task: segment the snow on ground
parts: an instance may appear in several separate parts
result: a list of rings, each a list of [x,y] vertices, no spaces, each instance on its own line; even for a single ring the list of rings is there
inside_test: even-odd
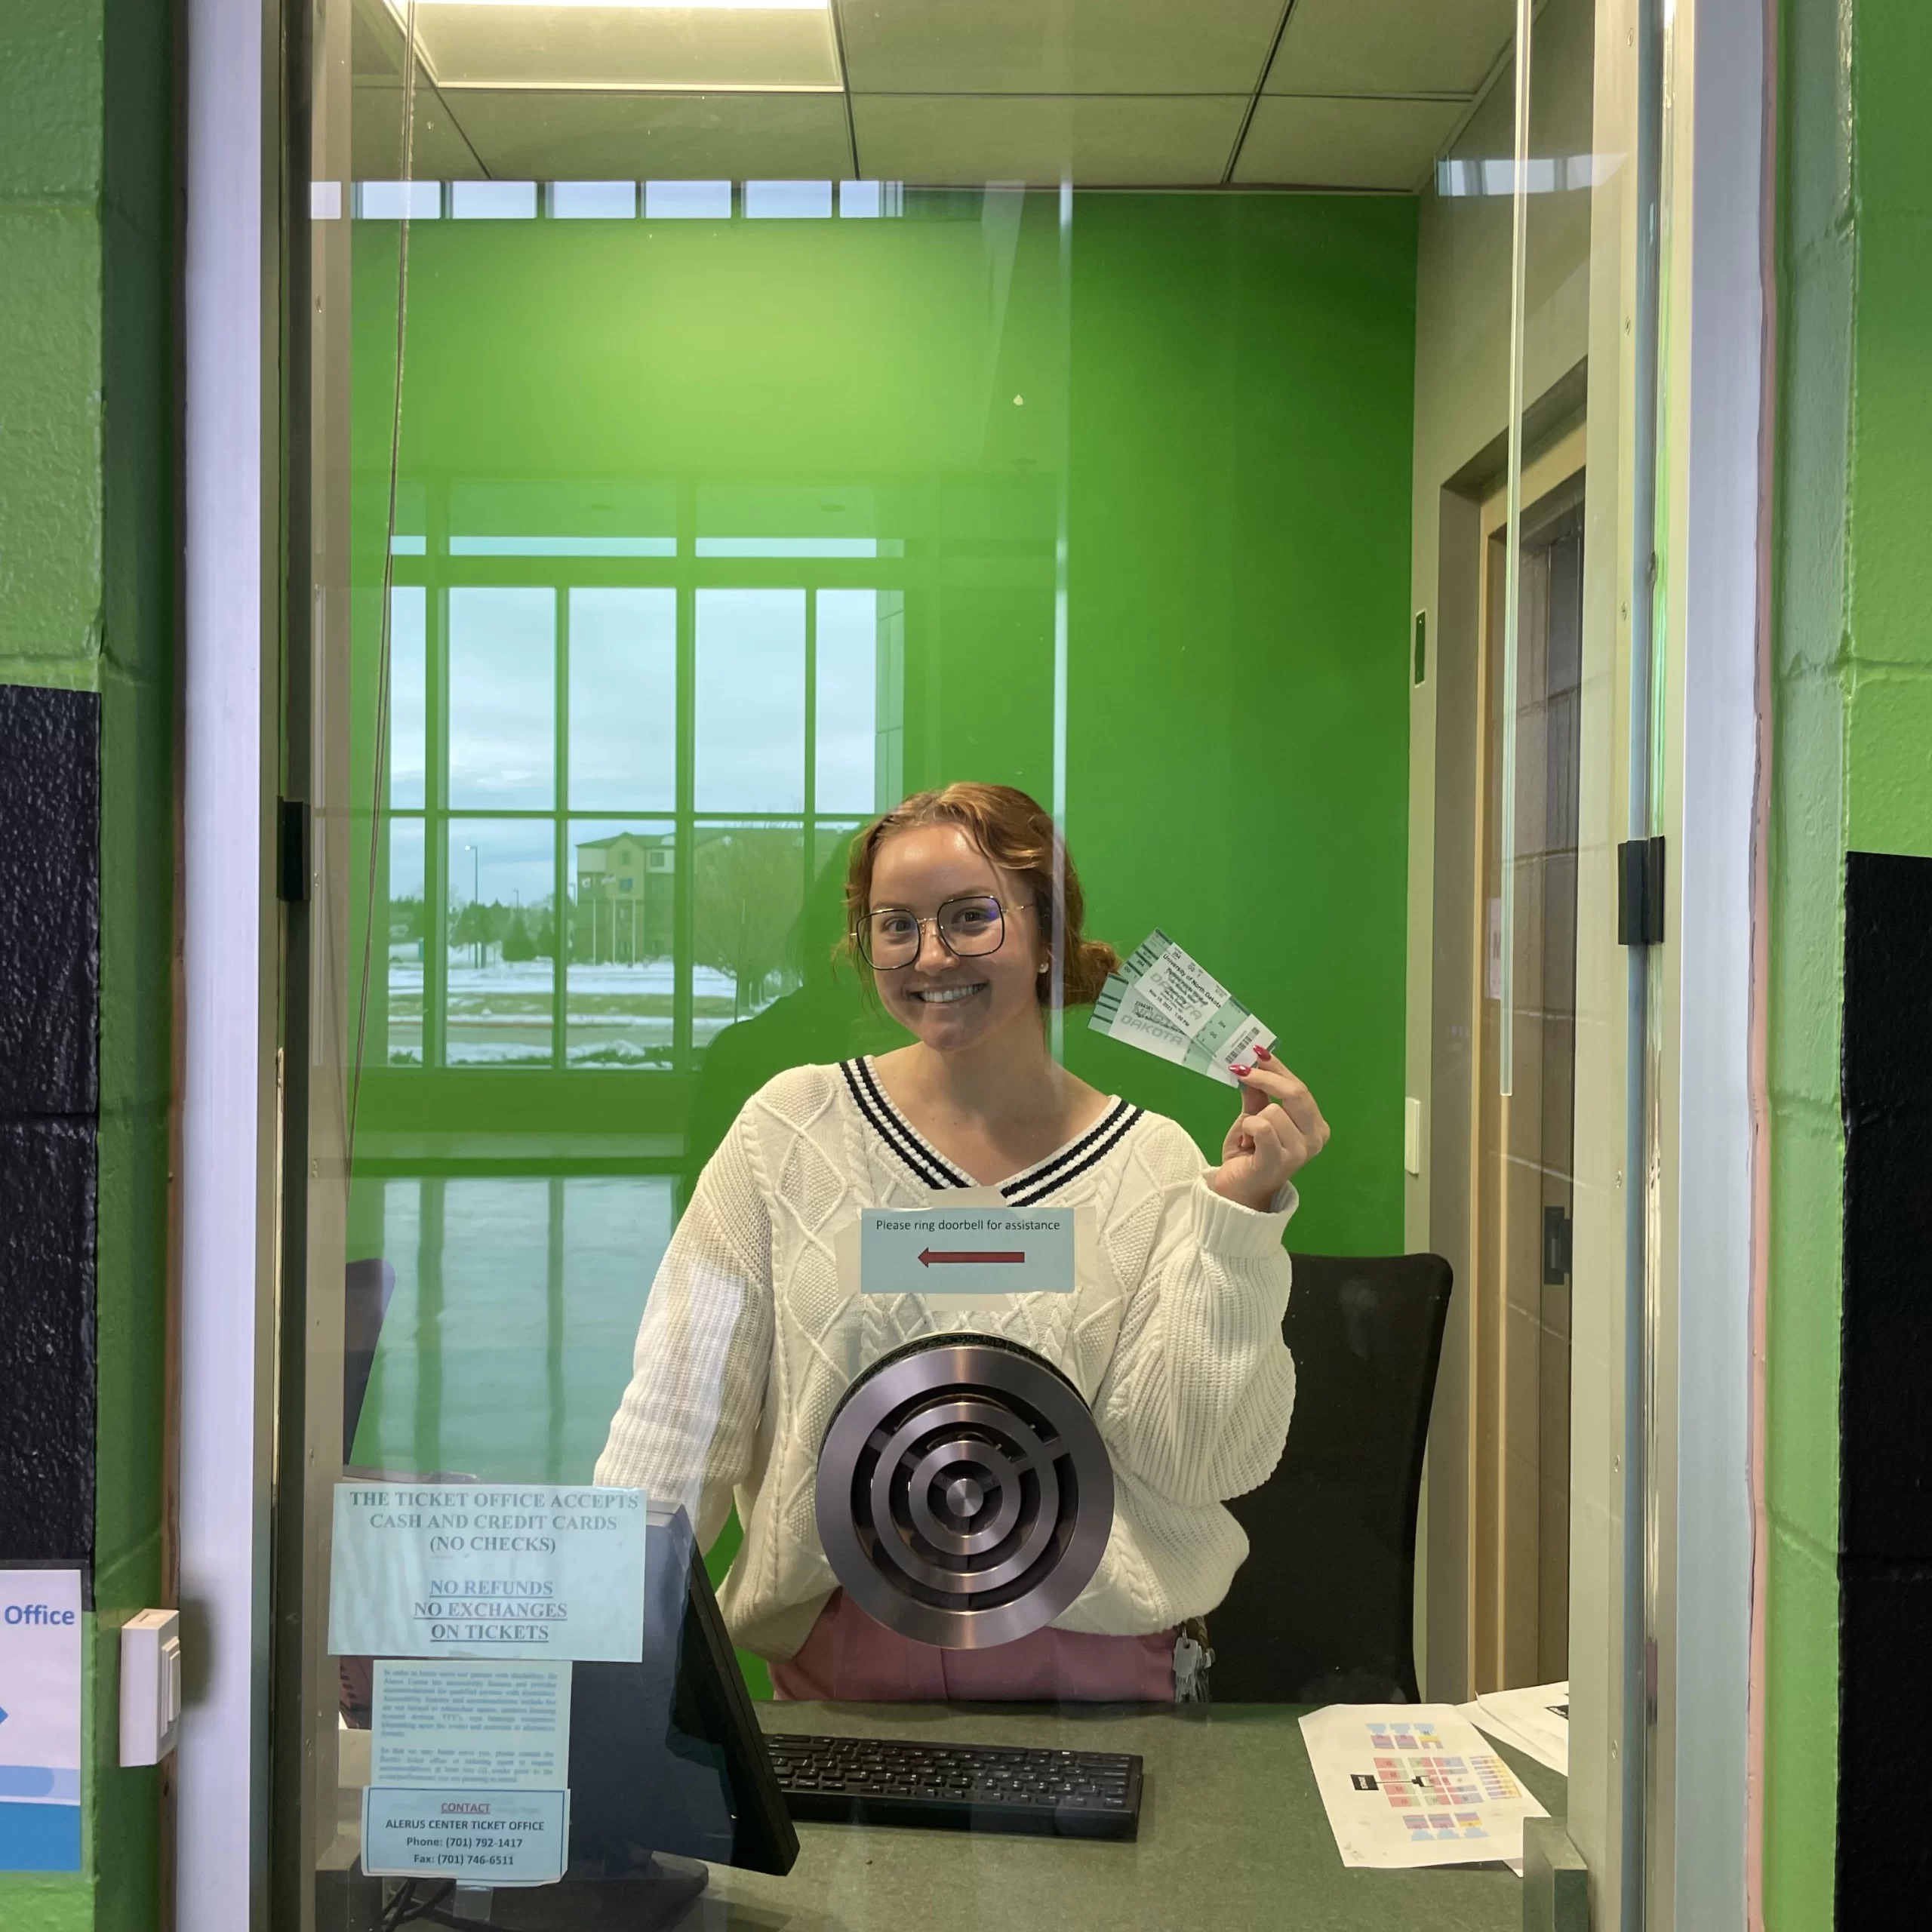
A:
[[[571,962],[566,970],[569,991],[586,994],[672,996],[675,992],[675,964],[670,960],[656,960],[637,964]],[[494,960],[481,968],[452,956],[447,981],[452,1001],[460,995],[508,992],[548,995],[552,984],[552,963],[546,959],[509,963]],[[732,999],[736,991],[734,976],[707,966],[692,968],[692,989],[694,998]],[[423,963],[413,959],[390,961],[389,984],[392,995],[421,993],[423,981]]]

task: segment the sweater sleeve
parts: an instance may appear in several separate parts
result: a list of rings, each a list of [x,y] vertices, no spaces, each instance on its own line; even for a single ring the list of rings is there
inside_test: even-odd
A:
[[[598,1484],[643,1488],[652,1506],[685,1508],[703,1549],[708,1549],[724,1524],[735,1488],[749,1477],[772,1351],[774,1314],[770,1214],[752,1158],[747,1118],[742,1114],[704,1168],[656,1274],[642,1315],[634,1352],[633,1371],[595,1471]]]
[[[1282,1235],[1297,1202],[1294,1189],[1285,1186],[1268,1213],[1260,1213],[1220,1197],[1208,1186],[1198,1152],[1187,1143],[1188,1171],[1166,1180],[1151,1249],[1137,1283],[1131,1288],[1115,1352],[1098,1391],[1094,1409],[1116,1467],[1179,1506],[1200,1507],[1242,1494],[1264,1482],[1280,1460],[1295,1396],[1294,1367],[1281,1334],[1292,1272]]]

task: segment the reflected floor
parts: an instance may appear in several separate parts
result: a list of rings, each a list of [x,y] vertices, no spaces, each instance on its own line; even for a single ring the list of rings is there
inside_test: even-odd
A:
[[[492,1481],[587,1481],[626,1381],[641,1310],[674,1224],[673,1182],[668,1176],[527,1178],[399,1177],[365,1183],[381,1191],[382,1257],[395,1269],[395,1280],[355,1438],[354,1460],[359,1466],[469,1475]]]

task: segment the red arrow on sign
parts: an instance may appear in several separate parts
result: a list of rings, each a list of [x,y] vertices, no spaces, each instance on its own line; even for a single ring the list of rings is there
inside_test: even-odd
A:
[[[928,1249],[922,1251],[918,1257],[923,1265],[929,1266],[934,1264],[1023,1264],[1026,1257],[1024,1251],[946,1251]]]

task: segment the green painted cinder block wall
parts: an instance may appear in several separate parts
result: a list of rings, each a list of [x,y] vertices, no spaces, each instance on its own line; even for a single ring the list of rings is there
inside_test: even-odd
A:
[[[1838,1690],[1838,1419],[1843,1151],[1838,1091],[1844,854],[1852,849],[1932,855],[1932,555],[1924,532],[1932,493],[1932,365],[1924,319],[1932,310],[1932,127],[1924,114],[1923,78],[1932,69],[1932,14],[1915,0],[1786,0],[1783,10],[1776,666],[1769,1067],[1773,1113],[1767,1449],[1770,1512],[1764,1904],[1768,1932],[1807,1932],[1833,1923]]]
[[[77,1878],[0,1874],[0,1923],[11,1932],[135,1932],[159,1924],[160,1773],[118,1768],[115,1627],[131,1612],[160,1601],[163,1583],[162,1412],[166,1299],[173,900],[174,268],[173,8],[165,0],[0,0],[0,682],[95,690],[102,703],[101,958],[97,1221],[98,1423],[94,1612],[87,1633],[87,1732],[94,1749],[84,1774],[83,1871]]]

